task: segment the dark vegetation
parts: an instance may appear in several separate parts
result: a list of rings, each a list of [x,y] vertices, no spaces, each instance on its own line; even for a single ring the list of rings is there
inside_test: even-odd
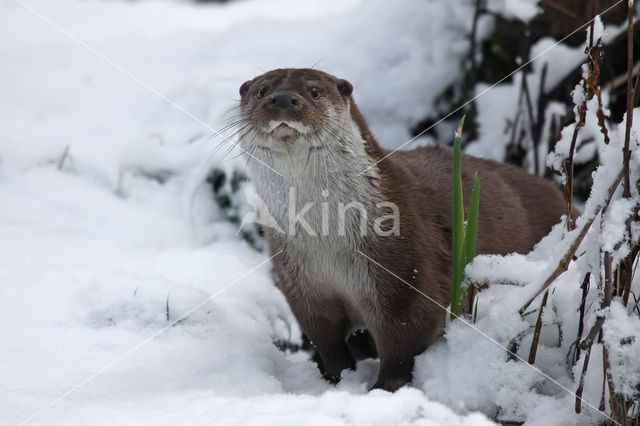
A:
[[[504,81],[500,81],[531,59],[531,47],[540,40],[549,37],[571,47],[580,47],[584,42],[586,23],[597,14],[601,14],[604,26],[621,26],[626,24],[626,1],[614,6],[618,0],[540,0],[539,7],[544,11],[527,24],[516,19],[507,19],[486,9],[486,0],[473,0],[476,4],[476,19],[485,14],[491,15],[494,20],[494,29],[487,39],[478,42],[475,32],[470,33],[470,54],[463,65],[467,75],[463,82],[447,89],[442,93],[437,104],[442,106],[441,115],[426,117],[411,130],[414,136],[424,132],[446,142],[450,138],[442,139],[442,132],[455,126],[461,114],[456,114],[436,124],[453,110],[460,107],[474,96],[476,84],[511,83],[516,73]],[[547,147],[546,152],[550,152],[559,138],[561,129],[573,121],[571,92],[581,78],[581,62],[560,81],[552,86],[546,84],[544,74],[538,81],[542,96],[534,99],[525,81],[520,90],[520,108],[505,125],[505,131],[510,133],[510,142],[503,161],[522,167],[526,167],[525,160],[530,150],[542,144]],[[598,80],[599,84],[609,95],[610,121],[620,122],[626,110],[626,104],[627,34],[623,32],[613,39],[606,42]],[[574,166],[574,196],[582,203],[588,197],[591,186],[591,174],[599,164],[596,157]],[[472,102],[461,109],[467,116],[467,123],[463,137],[463,146],[477,137],[477,116],[476,105]],[[565,105],[565,114],[545,117],[545,111],[551,102],[559,102]],[[634,57],[640,56],[640,24],[635,23],[633,34]],[[551,179],[553,172],[548,168],[540,170],[537,165],[532,172]],[[550,125],[549,140],[541,140],[542,129]],[[533,68],[529,65],[517,72],[529,76]],[[582,145],[591,141],[582,141]],[[544,57],[537,60],[544,62]],[[552,122],[545,123],[545,118]]]

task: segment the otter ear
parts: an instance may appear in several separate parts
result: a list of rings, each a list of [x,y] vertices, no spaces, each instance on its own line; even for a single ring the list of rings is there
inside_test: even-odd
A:
[[[243,97],[244,97],[247,92],[249,88],[249,87],[253,81],[254,80],[250,80],[245,82],[240,86],[239,92],[242,98]]]
[[[340,93],[345,96],[349,96],[352,92],[353,91],[353,87],[351,83],[346,80],[342,79],[341,79],[337,81],[337,87]]]

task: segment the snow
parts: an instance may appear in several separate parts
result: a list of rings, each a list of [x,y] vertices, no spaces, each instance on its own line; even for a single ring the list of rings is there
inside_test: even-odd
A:
[[[0,422],[39,424],[369,424],[490,425],[488,418],[537,425],[597,424],[604,417],[587,404],[598,406],[602,384],[597,372],[587,376],[582,415],[572,411],[579,372],[568,370],[565,357],[575,339],[566,330],[575,330],[582,267],[597,260],[585,256],[559,278],[550,295],[535,367],[509,359],[506,348],[516,336],[523,336],[516,356],[527,358],[536,315],[519,316],[516,310],[536,291],[571,238],[560,224],[527,255],[480,256],[466,268],[471,281],[492,283],[479,297],[477,323],[449,322],[444,338],[417,358],[413,385],[393,393],[367,390],[376,378],[378,362],[364,360],[335,387],[327,384],[305,352],[279,352],[272,340],[301,344],[300,331],[281,293],[275,288],[268,256],[240,238],[231,217],[242,218],[249,209],[239,198],[251,193],[251,184],[225,182],[216,195],[205,181],[214,168],[229,175],[244,170],[245,161],[222,140],[231,132],[215,135],[232,113],[240,83],[270,68],[314,66],[352,81],[354,95],[377,137],[388,147],[397,147],[409,138],[409,128],[436,111],[437,98],[446,87],[461,80],[460,65],[467,53],[473,6],[470,2],[399,2],[349,0],[345,1],[244,0],[225,5],[195,5],[189,2],[138,1],[1,0],[0,35],[0,55],[5,59],[0,70],[0,260],[0,341]],[[520,74],[512,82],[496,87],[479,98],[480,136],[468,151],[500,160],[504,154],[504,118],[513,114]],[[612,145],[598,153],[603,160],[586,212],[594,211],[616,174],[623,128],[612,129]],[[548,78],[558,80],[580,60],[579,53],[542,41],[532,50],[543,53],[550,64]],[[604,332],[623,339],[637,332],[638,321],[623,323],[628,315],[613,303]],[[624,201],[613,202],[604,224],[614,245],[623,235]],[[534,1],[510,0],[501,2],[505,14],[529,21],[538,11]],[[611,347],[616,378],[637,354],[638,342]],[[542,61],[537,61],[528,82],[535,100]],[[223,212],[214,197],[228,197],[233,208]],[[640,172],[640,150],[634,147],[634,180]],[[593,347],[592,364],[602,363],[600,345]],[[581,133],[595,133],[591,116]],[[482,19],[480,39],[490,28],[489,21]],[[597,312],[589,309],[585,323],[592,324]],[[602,243],[590,232],[585,244]],[[634,136],[640,131],[640,115],[635,116]],[[559,342],[558,323],[565,329],[564,339]]]
[[[520,87],[516,80],[520,79],[521,75],[515,75],[513,85],[491,87],[485,83],[481,83],[476,86],[476,96],[491,91],[491,96],[480,96],[475,100],[478,113],[478,122],[479,138],[466,148],[466,152],[475,156],[500,161],[504,159],[506,146],[508,145],[510,134],[507,124],[507,119],[511,120],[517,109],[518,97],[515,87]]]
[[[626,308],[619,301],[614,301],[610,308],[605,322],[603,326],[604,333],[607,338],[607,350],[611,355],[610,359],[611,373],[618,387],[616,390],[627,397],[632,398],[637,395],[638,390],[637,385],[640,381],[640,365],[637,361],[640,357],[640,318],[629,315]]]
[[[203,182],[214,167],[227,172],[244,169],[244,161],[226,148],[213,130],[222,128],[237,100],[240,83],[266,70],[284,66],[316,66],[352,81],[356,97],[378,137],[388,146],[397,146],[409,138],[408,128],[429,113],[440,91],[460,78],[460,63],[469,48],[466,33],[471,25],[472,5],[427,3],[419,8],[404,0],[389,11],[386,1],[241,1],[225,6],[163,1],[126,2],[25,0],[2,0],[1,26],[0,109],[3,130],[0,139],[0,281],[1,319],[0,423],[59,424],[358,424],[491,424],[483,414],[457,413],[413,387],[394,393],[366,392],[376,377],[377,361],[367,361],[335,388],[326,383],[305,353],[287,354],[276,349],[272,339],[300,343],[300,331],[281,293],[273,284],[269,259],[237,236],[237,229],[213,200],[211,187]],[[238,217],[244,216],[244,206],[236,205]]]
[[[506,18],[517,19],[525,22],[529,22],[537,15],[543,11],[538,5],[538,0],[489,0],[486,7],[490,11],[501,15]]]
[[[473,276],[476,281],[480,283],[486,282],[507,284],[523,286],[536,279],[540,274],[546,263],[545,261],[537,261],[528,259],[523,255],[515,253],[506,256],[490,255],[480,256],[472,263],[468,265],[465,271],[468,276]]]
[[[594,45],[597,45],[599,41],[605,42],[606,35],[605,28],[600,15],[596,15],[593,21],[593,41]],[[587,28],[587,38],[586,36],[587,43],[591,40],[591,24]]]

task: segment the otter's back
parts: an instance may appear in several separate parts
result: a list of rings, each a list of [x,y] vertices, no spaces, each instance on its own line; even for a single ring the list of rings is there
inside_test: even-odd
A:
[[[462,160],[462,175],[465,210],[466,215],[473,185],[475,171],[479,173],[480,189],[479,227],[478,231],[477,252],[481,254],[507,254],[513,252],[526,253],[559,222],[566,208],[561,192],[553,183],[528,173],[520,168],[510,165],[463,155]],[[415,207],[419,210],[436,209],[450,240],[451,230],[452,184],[452,150],[438,146],[416,148],[410,151],[398,151],[389,158],[401,165],[415,178],[416,192]]]

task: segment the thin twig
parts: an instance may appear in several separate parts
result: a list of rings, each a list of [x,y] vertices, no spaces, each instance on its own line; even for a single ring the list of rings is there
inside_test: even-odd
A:
[[[539,311],[538,316],[536,323],[529,355],[528,362],[533,365],[535,361],[541,331],[542,323],[542,318],[545,306],[546,306],[548,298],[548,289],[544,295]]]
[[[615,389],[611,372],[610,363],[607,350],[605,345],[603,343],[603,354],[605,370],[605,375],[606,381],[608,385],[609,391],[609,402],[611,413],[612,418],[620,424],[622,424],[620,416],[621,411],[619,401]]]
[[[579,310],[579,316],[578,333],[576,342],[579,343],[582,338],[582,335],[584,331],[584,321],[586,301],[589,289],[591,273],[587,272],[582,283],[581,287],[582,291],[582,295],[581,302]],[[575,361],[579,360],[580,354],[580,345],[576,343],[576,348]]]
[[[602,329],[605,319],[604,315],[599,315],[587,336],[577,347],[586,351],[585,362],[584,362],[579,386],[576,392],[576,413],[579,413],[581,409],[581,399],[577,399],[579,395],[581,398],[584,384],[584,379],[587,373],[589,357],[597,335],[599,342],[602,342]],[[604,269],[605,267],[605,296],[601,303],[601,308],[605,308],[609,306],[611,301],[611,257],[609,253],[605,252]],[[604,365],[604,370],[605,382],[607,377],[607,365],[605,361]],[[604,400],[604,388],[603,395],[601,400],[600,409],[604,410],[603,402]],[[604,351],[604,342],[603,349]]]
[[[526,77],[527,76],[523,75],[523,84],[522,88],[524,96],[525,105],[527,110],[528,120],[528,133],[533,151],[534,157],[534,174],[538,175],[537,147],[538,141],[536,133],[535,135],[535,130],[537,127],[537,122],[536,117],[534,117],[532,102],[531,97],[526,81]]]
[[[556,302],[552,303],[552,309],[554,316],[554,320],[557,326],[558,332],[558,347],[561,347],[564,340],[563,334],[562,323],[559,319],[558,308]]]
[[[70,147],[69,145],[66,145],[64,149],[63,153],[59,160],[57,168],[58,170],[62,170],[68,157],[69,157]]]
[[[545,92],[545,85],[548,63],[545,62],[542,69],[539,84],[539,90],[538,94],[536,114],[534,115],[531,97],[525,75],[523,75],[521,92],[524,96],[525,105],[527,109],[529,124],[528,128],[533,152],[534,174],[539,176],[539,150],[538,148],[544,122],[544,111],[548,101]]]
[[[633,103],[634,99],[633,88],[633,8],[634,1],[628,0],[628,17],[627,40],[627,97],[626,128],[623,156],[624,160],[624,188],[623,197],[627,198],[631,198],[630,173],[629,166],[631,153],[630,150],[630,139],[633,117]]]
[[[510,341],[507,347],[507,359],[510,361],[514,361],[518,360],[517,352],[518,352],[520,345],[520,341],[528,334],[529,330],[528,329],[522,331]]]
[[[604,299],[601,307],[608,307],[610,304],[613,297],[613,287],[612,264],[612,258],[610,252],[604,252]]]
[[[581,375],[580,378],[579,385],[576,391],[575,412],[580,414],[581,410],[582,395],[583,393],[584,385],[586,374],[588,367],[592,345],[589,345],[586,352]]]
[[[608,373],[608,368],[607,361],[604,355],[604,344],[603,347],[603,381],[602,386],[601,399],[599,407],[600,410],[603,411],[605,410],[606,394],[606,388]]]
[[[595,322],[587,336],[580,344],[581,349],[586,350],[591,346],[592,346],[595,341],[598,334],[602,328],[604,321],[604,316],[598,316]]]
[[[481,4],[482,0],[476,0],[475,3],[474,13],[472,25],[470,42],[471,60],[471,77],[472,79],[470,87],[472,88],[475,86],[475,82],[477,78],[477,61],[476,56],[477,34],[477,30],[478,22],[481,11]]]
[[[632,291],[631,294],[634,299],[634,305],[631,310],[631,312],[635,311],[639,313],[637,314],[640,315],[640,298],[636,297],[634,293]]]
[[[575,125],[570,146],[569,156],[565,161],[565,165],[566,181],[563,192],[567,206],[567,229],[570,231],[574,229],[574,222],[572,218],[572,208],[574,161],[574,156],[577,139],[580,130],[584,125],[586,120],[587,102],[586,97],[582,104],[577,107],[578,116],[578,120]]]
[[[596,67],[595,63],[599,60],[599,52],[594,52],[595,3],[596,0],[592,0],[592,5],[587,58],[587,62],[588,70],[586,79],[584,76],[581,80],[584,97],[580,105],[577,105],[577,117],[570,145],[569,155],[564,164],[566,179],[563,193],[567,204],[567,230],[571,231],[576,227],[572,216],[573,205],[574,167],[574,158],[577,139],[580,129],[585,125],[587,108],[587,102],[592,98],[593,94],[592,88],[590,82],[594,80],[593,76],[593,72]],[[598,40],[598,45],[600,44],[600,40]]]
[[[550,120],[549,133],[547,141],[547,145],[546,154],[547,156],[552,152],[553,148],[561,136],[559,119],[556,114],[551,114]],[[545,167],[544,178],[551,180],[553,175],[551,167]]]
[[[627,54],[627,104],[625,137],[623,153],[624,181],[624,186],[623,197],[631,199],[630,164],[631,152],[630,147],[631,131],[633,119],[633,110],[635,95],[635,89],[633,86],[633,10],[634,1],[628,0]],[[623,303],[627,306],[631,287],[633,264],[640,248],[637,246],[632,248],[623,262],[624,268],[624,275],[621,280],[623,285],[622,289]],[[633,210],[633,215],[627,219],[626,225],[627,233],[631,242],[631,224],[638,212],[638,205]]]
[[[609,189],[605,200],[603,200],[602,205],[597,208],[594,214],[583,226],[583,227],[565,254],[561,259],[556,267],[542,285],[540,289],[527,301],[519,311],[520,315],[524,313],[530,304],[556,280],[562,273],[566,271],[575,254],[591,226],[602,210],[608,206],[614,193],[622,179],[623,172],[622,169]]]
[[[634,108],[637,104],[638,102],[638,97],[639,91],[638,91],[640,80],[640,72],[636,72],[640,70],[640,62],[638,62],[634,67],[634,73],[637,73],[636,80],[633,91],[634,94],[633,105]]]
[[[609,92],[613,91],[623,86],[626,86],[627,82],[628,75],[628,71],[626,69],[623,73],[617,76],[609,79],[611,80],[604,85],[603,85],[602,89]],[[636,77],[635,78],[636,83],[634,83],[634,92],[637,96],[638,80],[638,72],[640,69],[640,62],[636,61],[633,68],[633,73]]]
[[[579,20],[580,18],[574,13],[573,12],[557,3],[550,0],[540,0],[540,3],[556,10],[575,20]]]
[[[634,269],[633,266],[636,261],[637,256],[640,254],[640,243],[632,248],[624,261],[624,274],[622,278],[622,286],[623,290],[622,295],[622,299],[624,306],[628,306],[629,296],[631,292],[631,287]],[[637,217],[637,210],[635,213]]]
[[[541,175],[539,168],[539,146],[542,133],[542,129],[544,124],[544,112],[548,103],[548,98],[545,91],[546,78],[548,69],[548,63],[545,62],[542,69],[539,85],[538,105],[537,114],[536,113],[537,119],[535,125],[533,128],[534,156],[535,168],[536,175]]]

